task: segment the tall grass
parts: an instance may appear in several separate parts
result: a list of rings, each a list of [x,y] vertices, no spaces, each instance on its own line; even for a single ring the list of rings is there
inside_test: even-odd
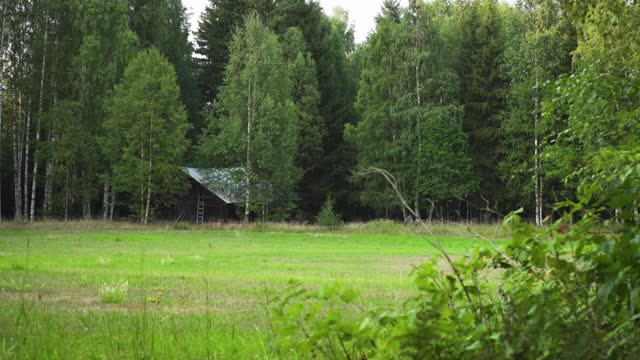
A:
[[[255,232],[331,233],[354,234],[416,235],[423,235],[426,231],[419,226],[411,225],[406,225],[400,222],[391,220],[376,220],[365,222],[353,222],[338,226],[329,228],[313,224],[297,222],[254,222],[250,223],[238,222],[210,222],[198,225],[184,222],[157,222],[145,225],[124,221],[116,221],[108,222],[96,220],[79,220],[66,222],[49,220],[34,223],[14,222],[4,222],[0,224],[0,230],[9,230],[13,231],[32,230],[55,231],[55,230],[78,231],[163,231],[183,230],[188,231],[232,231]],[[470,222],[448,222],[434,221],[428,224],[433,233],[440,236],[455,237],[473,237],[478,236],[508,238],[510,234],[497,223],[491,224],[485,224]]]

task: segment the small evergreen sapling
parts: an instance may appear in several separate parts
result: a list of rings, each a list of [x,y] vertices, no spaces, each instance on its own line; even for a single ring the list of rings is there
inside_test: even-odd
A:
[[[338,227],[343,225],[343,222],[340,216],[334,212],[334,200],[329,196],[325,202],[318,216],[317,222],[320,226],[333,227]]]

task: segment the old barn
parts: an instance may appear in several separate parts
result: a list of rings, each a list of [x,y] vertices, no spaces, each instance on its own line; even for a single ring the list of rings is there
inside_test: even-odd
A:
[[[174,220],[192,222],[200,224],[207,222],[237,220],[236,205],[243,203],[243,195],[242,176],[244,172],[243,168],[213,169],[181,168],[188,175],[190,186],[188,192],[177,198],[174,204],[170,209],[166,209],[167,213],[162,217],[170,217]]]

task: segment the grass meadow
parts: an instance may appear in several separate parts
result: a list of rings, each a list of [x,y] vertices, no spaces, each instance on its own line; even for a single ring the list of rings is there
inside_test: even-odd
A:
[[[294,279],[309,287],[338,283],[360,290],[361,294],[349,312],[362,312],[378,306],[396,307],[414,293],[410,274],[412,267],[438,254],[415,229],[389,223],[348,225],[339,230],[329,231],[311,226],[268,224],[246,226],[214,224],[196,227],[167,224],[143,227],[124,223],[107,225],[91,222],[74,223],[10,224],[0,225],[0,359],[79,359],[178,358],[216,358],[225,359],[270,358],[269,331],[265,307],[267,296]],[[462,256],[475,244],[484,242],[459,225],[439,224],[432,227],[445,249],[455,256]],[[504,242],[493,226],[471,226],[474,232],[494,236],[499,244]]]

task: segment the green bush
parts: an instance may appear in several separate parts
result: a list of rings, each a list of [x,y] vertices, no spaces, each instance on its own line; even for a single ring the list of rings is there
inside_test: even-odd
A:
[[[332,198],[328,197],[323,206],[318,216],[317,221],[320,226],[335,228],[342,226],[343,224],[341,217],[334,212],[334,202]]]
[[[269,304],[274,350],[285,358],[292,354],[305,358],[322,357],[347,359],[428,358],[459,359],[634,359],[640,352],[640,265],[640,229],[637,210],[640,191],[640,148],[616,151],[602,151],[582,175],[584,181],[577,200],[558,204],[557,211],[564,210],[564,216],[545,229],[520,221],[519,211],[507,217],[503,224],[512,232],[512,241],[504,248],[476,247],[467,257],[449,262],[449,269],[443,269],[435,259],[415,269],[413,274],[419,294],[405,302],[402,311],[391,309],[375,309],[358,319],[345,318],[340,311],[353,301],[355,292],[336,289],[319,293],[307,291],[295,283],[273,297]],[[572,216],[580,221],[570,225]]]

